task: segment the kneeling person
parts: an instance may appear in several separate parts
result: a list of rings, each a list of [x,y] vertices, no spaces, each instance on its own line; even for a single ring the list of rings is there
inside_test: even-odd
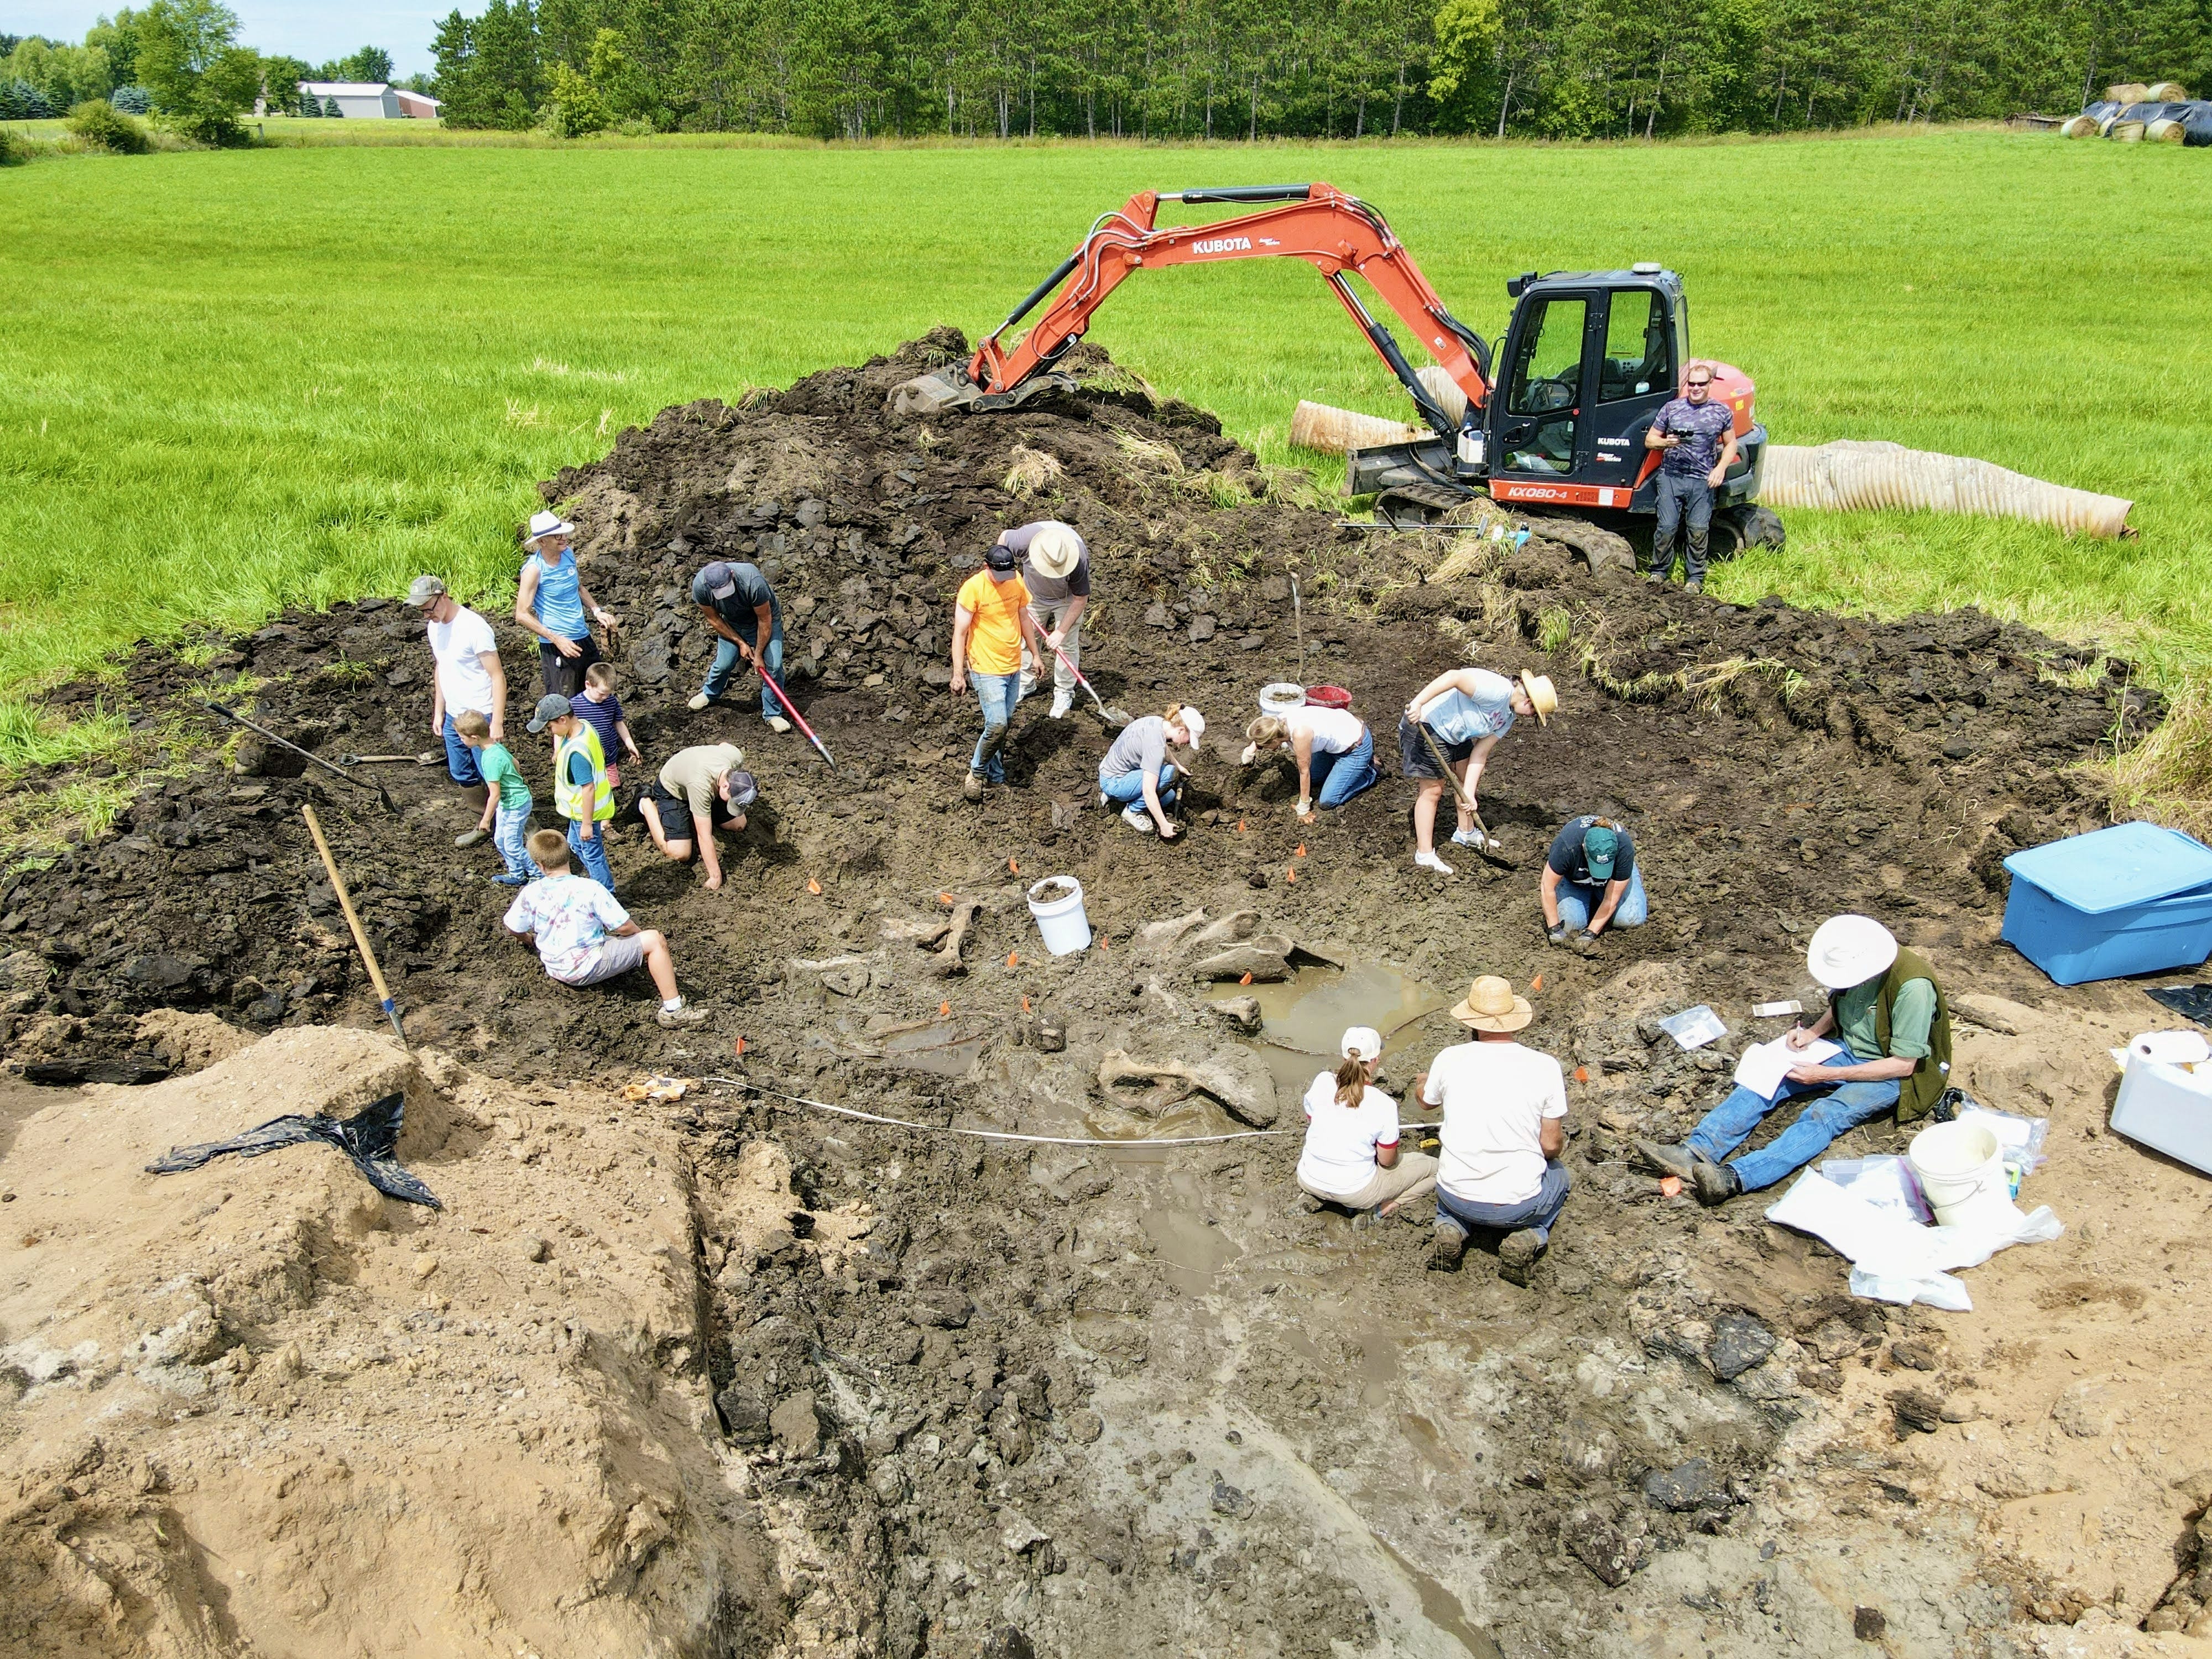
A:
[[[1443,1049],[1416,1083],[1421,1101],[1442,1108],[1437,1218],[1430,1266],[1447,1271],[1457,1267],[1472,1229],[1501,1232],[1498,1273],[1506,1281],[1526,1286],[1569,1193],[1570,1174],[1561,1162],[1567,1106],[1562,1071],[1556,1059],[1512,1040],[1534,1018],[1531,1005],[1499,976],[1478,977],[1451,1016],[1474,1030],[1475,1040]]]
[[[1813,1025],[1795,1027],[1785,1038],[1793,1051],[1826,1036],[1841,1046],[1826,1062],[1793,1065],[1771,1100],[1741,1085],[1680,1146],[1639,1140],[1638,1150],[1654,1166],[1689,1182],[1701,1202],[1710,1205],[1771,1186],[1820,1156],[1840,1135],[1893,1108],[1900,1126],[1928,1115],[1947,1088],[1952,1048],[1948,1004],[1925,958],[1901,946],[1887,928],[1872,918],[1848,914],[1831,918],[1816,929],[1808,947],[1808,965],[1814,978],[1831,993],[1828,1006]],[[1730,1162],[1724,1162],[1784,1101],[1829,1090],[1768,1145]]]
[[[1436,1159],[1417,1152],[1401,1153],[1398,1107],[1390,1096],[1372,1085],[1382,1039],[1373,1028],[1356,1027],[1346,1030],[1340,1042],[1341,1061],[1334,1073],[1318,1073],[1303,1099],[1308,1125],[1296,1176],[1299,1187],[1314,1200],[1362,1212],[1420,1195],[1434,1185]]]
[[[641,930],[609,890],[596,880],[572,873],[569,841],[558,831],[543,829],[529,836],[529,855],[544,875],[520,891],[502,920],[512,936],[533,941],[545,970],[556,981],[579,988],[608,981],[641,965],[647,969],[663,1000],[656,1021],[664,1030],[697,1026],[707,1018],[704,1011],[688,1005],[678,990],[669,945],[659,930]]]
[[[641,793],[637,805],[655,845],[670,861],[686,862],[697,852],[708,891],[719,890],[724,882],[713,831],[720,827],[741,832],[747,823],[745,809],[758,796],[754,775],[741,769],[744,754],[736,744],[698,745],[680,750],[664,764],[657,779]]]
[[[1552,842],[1540,881],[1540,900],[1550,944],[1565,945],[1572,933],[1576,948],[1587,953],[1608,927],[1626,928],[1640,926],[1648,919],[1648,904],[1632,838],[1625,828],[1602,817],[1585,814],[1571,820]]]

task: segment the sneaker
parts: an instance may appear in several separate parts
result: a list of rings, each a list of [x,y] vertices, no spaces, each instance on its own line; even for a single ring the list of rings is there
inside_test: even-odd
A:
[[[1645,1162],[1666,1175],[1673,1176],[1687,1182],[1693,1180],[1698,1156],[1686,1145],[1665,1143],[1648,1139],[1638,1139],[1634,1143],[1636,1152]]]
[[[1102,809],[1110,806],[1112,803],[1112,798],[1102,791],[1097,797],[1097,805]]]
[[[1528,1286],[1534,1265],[1547,1249],[1547,1239],[1533,1229],[1520,1229],[1508,1234],[1501,1243],[1498,1252],[1498,1276],[1502,1280],[1522,1287]]]
[[[1656,585],[1664,583],[1668,579],[1668,573],[1655,569],[1644,571],[1644,578],[1647,582]]]
[[[517,874],[505,873],[492,878],[495,884],[510,887],[520,887],[527,884],[531,878]]]
[[[1468,1236],[1464,1231],[1450,1222],[1440,1219],[1434,1224],[1428,1265],[1431,1270],[1447,1272],[1457,1271],[1466,1246]]]
[[[963,798],[971,802],[981,800],[984,791],[984,780],[979,773],[971,770],[966,775],[962,789]]]
[[[693,712],[703,711],[708,705],[711,700],[704,691],[695,695],[688,700],[687,708]]]
[[[1705,582],[1701,577],[1693,577],[1687,580],[1684,585],[1684,592],[1688,594],[1698,594],[1702,592]]]
[[[1480,830],[1460,830],[1455,831],[1451,838],[1453,844],[1471,848],[1479,852],[1488,849],[1490,843]]]
[[[1455,871],[1433,852],[1423,854],[1417,853],[1414,860],[1417,866],[1431,871],[1449,878],[1455,875]]]
[[[779,734],[787,733],[792,729],[792,722],[779,714],[766,717],[765,723],[771,731]]]
[[[1121,820],[1133,830],[1141,834],[1149,835],[1156,833],[1156,828],[1150,812],[1142,805],[1132,805],[1123,810],[1121,815]]]
[[[1741,1177],[1730,1165],[1698,1157],[1691,1178],[1693,1189],[1699,1203],[1710,1207],[1720,1205],[1740,1194],[1742,1190]]]
[[[1073,692],[1064,689],[1056,689],[1048,713],[1048,718],[1057,720],[1063,718],[1070,712],[1073,706]]]
[[[694,1005],[687,1004],[675,1010],[660,1009],[656,1015],[656,1022],[661,1029],[672,1030],[696,1027],[703,1024],[708,1017],[704,1010]]]
[[[490,839],[489,832],[480,829],[472,829],[455,837],[453,844],[458,848],[473,848]]]

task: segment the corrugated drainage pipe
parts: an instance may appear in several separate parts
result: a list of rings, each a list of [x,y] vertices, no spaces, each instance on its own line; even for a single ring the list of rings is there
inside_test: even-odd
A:
[[[1402,422],[1301,399],[1291,419],[1289,436],[1291,446],[1342,454],[1354,448],[1375,447],[1412,441],[1421,435],[1421,430]]]
[[[1908,449],[1887,441],[1836,441],[1816,447],[1768,444],[1763,453],[1759,501],[1769,507],[1851,510],[1911,508],[2043,522],[2071,532],[2115,538],[2135,534],[2126,522],[2132,501],[2057,485],[1980,460]]]

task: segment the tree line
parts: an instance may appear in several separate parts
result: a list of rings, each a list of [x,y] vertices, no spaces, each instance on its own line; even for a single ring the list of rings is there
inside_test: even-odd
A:
[[[450,125],[589,131],[752,131],[857,139],[878,137],[1355,137],[1413,132],[1585,138],[1797,131],[1882,122],[1998,118],[2021,110],[2073,111],[2112,81],[2212,82],[2212,0],[1071,0],[1044,10],[1002,0],[491,0],[472,18],[456,9],[438,28],[432,88]]]

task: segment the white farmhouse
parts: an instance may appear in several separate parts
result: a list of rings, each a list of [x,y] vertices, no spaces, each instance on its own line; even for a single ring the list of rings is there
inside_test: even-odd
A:
[[[348,118],[392,119],[400,118],[434,118],[441,106],[441,100],[385,83],[299,82],[299,92],[325,105],[334,99],[342,117]]]

